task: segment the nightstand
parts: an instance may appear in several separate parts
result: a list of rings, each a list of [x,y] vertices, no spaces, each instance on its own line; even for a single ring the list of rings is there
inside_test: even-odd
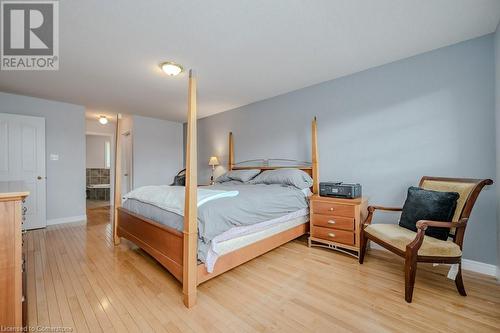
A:
[[[345,199],[329,197],[322,197],[318,195],[314,195],[310,197],[310,236],[308,240],[309,247],[314,246],[319,246],[337,250],[358,258],[360,245],[360,227],[361,221],[364,221],[367,215],[367,198],[363,197],[355,199]]]

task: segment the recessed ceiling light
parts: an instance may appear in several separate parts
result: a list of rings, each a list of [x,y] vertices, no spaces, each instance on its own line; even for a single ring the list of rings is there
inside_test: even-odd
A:
[[[98,120],[102,125],[106,125],[108,122],[108,120],[106,116],[99,116],[99,120]]]
[[[170,76],[175,76],[179,74],[183,71],[183,67],[180,65],[173,62],[164,62],[160,64],[160,68],[164,71],[163,72]]]

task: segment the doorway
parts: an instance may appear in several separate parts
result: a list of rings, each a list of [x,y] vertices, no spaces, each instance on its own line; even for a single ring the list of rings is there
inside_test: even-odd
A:
[[[26,229],[33,229],[46,227],[46,167],[45,144],[45,118],[39,117],[16,115],[12,114],[0,113],[0,181],[22,181],[25,185],[30,193],[25,202],[26,213],[23,227]]]
[[[112,175],[111,171],[112,163],[112,135],[104,134],[90,134],[86,133],[86,203],[87,209],[92,209],[104,207],[110,208],[112,198],[111,183]]]

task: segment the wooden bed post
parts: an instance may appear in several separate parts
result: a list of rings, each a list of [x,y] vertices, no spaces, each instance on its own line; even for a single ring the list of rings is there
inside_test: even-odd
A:
[[[234,149],[233,134],[231,131],[229,134],[229,152],[228,167],[228,171],[231,171],[233,167],[234,163]]]
[[[312,164],[313,186],[313,193],[318,195],[319,191],[319,164],[318,166],[319,161],[318,150],[317,127],[317,120],[315,116],[312,122]]]
[[[114,161],[115,165],[114,176],[114,201],[113,224],[113,239],[114,245],[120,245],[120,238],[117,233],[118,227],[118,209],[121,205],[121,118],[122,118],[121,114],[117,114],[116,118],[115,139],[115,152]]]
[[[186,307],[190,308],[196,304],[197,272],[197,242],[198,238],[197,229],[197,113],[196,90],[196,79],[192,70],[190,70],[189,75],[188,102],[187,137],[186,170],[185,199],[184,217],[183,258],[183,277],[182,281],[183,287],[183,300]]]

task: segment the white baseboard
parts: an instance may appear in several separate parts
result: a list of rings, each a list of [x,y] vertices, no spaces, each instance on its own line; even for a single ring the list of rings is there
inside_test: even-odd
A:
[[[497,266],[494,265],[472,260],[466,259],[462,259],[462,269],[479,273],[495,277],[497,276]],[[370,247],[374,249],[376,249],[388,251],[380,245],[373,242],[370,242]]]
[[[490,264],[480,262],[467,259],[462,259],[462,269],[467,270],[495,277],[497,274],[497,266]]]
[[[83,222],[87,220],[87,216],[86,215],[82,215],[80,216],[76,216],[60,218],[53,219],[47,220],[47,226],[52,225],[54,225],[66,223]]]

